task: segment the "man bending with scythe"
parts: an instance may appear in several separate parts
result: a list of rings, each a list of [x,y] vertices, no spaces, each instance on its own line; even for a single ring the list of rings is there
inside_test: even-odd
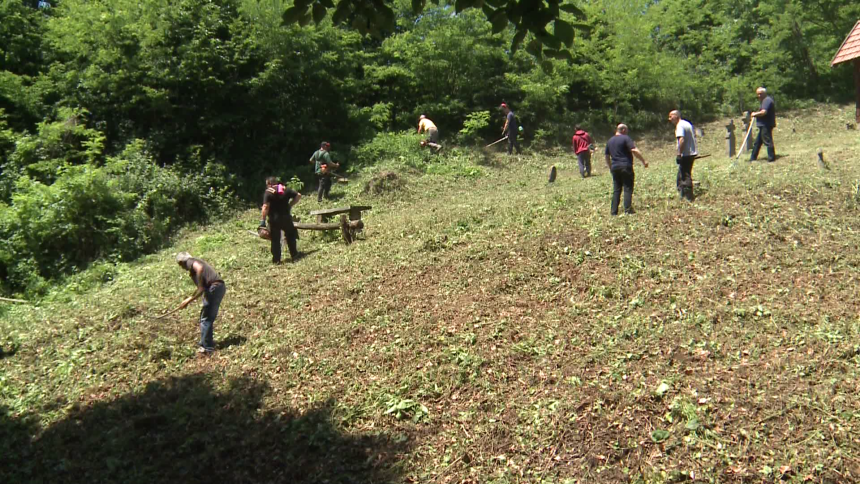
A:
[[[190,276],[196,287],[195,292],[183,301],[177,309],[183,309],[202,295],[203,301],[200,316],[200,325],[201,337],[197,353],[206,354],[214,351],[213,326],[219,310],[220,304],[226,292],[226,285],[218,273],[206,262],[201,259],[193,258],[188,252],[181,252],[176,255],[176,260],[180,267],[188,271]]]

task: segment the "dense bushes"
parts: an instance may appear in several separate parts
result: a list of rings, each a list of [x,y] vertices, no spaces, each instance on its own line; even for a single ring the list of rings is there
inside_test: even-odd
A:
[[[53,183],[45,183],[24,175],[18,178],[9,202],[0,204],[0,271],[5,291],[39,292],[46,288],[49,280],[77,271],[97,259],[128,260],[159,247],[177,227],[186,222],[203,219],[219,213],[228,207],[232,198],[222,169],[209,164],[197,175],[182,174],[178,169],[158,167],[144,150],[142,142],[134,142],[120,155],[108,159],[103,167],[88,163],[66,166]]]
[[[351,160],[354,166],[363,166],[374,165],[385,160],[391,160],[400,165],[413,168],[421,168],[430,156],[430,150],[419,149],[419,144],[426,136],[419,135],[412,131],[405,131],[401,132],[380,132],[371,140],[359,146],[351,152]]]

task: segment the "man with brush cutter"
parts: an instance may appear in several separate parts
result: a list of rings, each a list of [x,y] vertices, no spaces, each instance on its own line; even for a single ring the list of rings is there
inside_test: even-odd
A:
[[[681,118],[680,111],[674,110],[669,113],[668,121],[675,125],[675,136],[677,141],[676,150],[676,162],[678,165],[678,171],[676,185],[679,195],[683,199],[690,201],[694,201],[692,170],[694,162],[698,155],[694,130],[692,124],[688,121]]]
[[[292,261],[296,261],[299,257],[297,246],[298,231],[294,226],[291,214],[291,208],[301,200],[301,194],[281,184],[276,177],[269,177],[265,180],[267,185],[261,210],[261,216],[260,229],[264,229],[266,225],[266,219],[268,215],[272,260],[273,264],[279,264],[281,260],[281,234],[283,233],[286,240]]]
[[[315,152],[309,160],[311,164],[314,164],[314,172],[318,179],[318,186],[317,200],[320,204],[324,198],[328,199],[332,184],[333,170],[339,168],[340,164],[332,161],[330,153],[331,145],[329,142],[323,141],[320,146],[320,149]]]
[[[515,147],[518,155],[521,153],[517,138],[519,131],[518,121],[515,114],[506,103],[502,103],[500,106],[505,115],[505,121],[502,132],[502,135],[506,137],[508,142],[508,155],[512,154]]]
[[[428,146],[435,150],[438,153],[442,148],[441,143],[440,145],[438,128],[427,116],[423,114],[419,116],[418,134],[422,134],[422,131],[426,131],[428,139],[421,141],[421,146],[424,147]]]
[[[199,297],[203,295],[203,302],[200,315],[200,325],[201,337],[197,352],[203,354],[214,352],[213,326],[218,314],[219,308],[226,291],[226,285],[218,273],[206,262],[201,259],[194,258],[187,252],[181,252],[176,255],[176,260],[180,267],[188,271],[190,276],[196,287],[195,292],[183,301],[177,309],[183,309]]]

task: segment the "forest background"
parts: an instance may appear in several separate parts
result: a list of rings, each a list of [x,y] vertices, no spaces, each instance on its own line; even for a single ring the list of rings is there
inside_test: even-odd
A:
[[[329,0],[290,2],[275,0],[85,0],[39,1],[0,0],[0,293],[34,295],[45,292],[52,282],[99,260],[126,261],[159,248],[183,224],[206,221],[244,202],[258,202],[261,182],[266,175],[313,180],[307,160],[323,139],[333,142],[336,157],[352,171],[415,145],[397,142],[425,113],[438,124],[445,143],[472,146],[497,136],[503,122],[497,105],[509,102],[526,128],[526,139],[536,148],[567,145],[575,123],[600,131],[622,121],[639,130],[665,122],[666,112],[678,108],[695,123],[756,108],[754,88],[765,85],[783,110],[816,102],[845,102],[854,95],[850,68],[830,69],[829,61],[860,14],[860,4],[849,0],[595,0],[560,5],[550,2],[489,0],[428,4],[404,0],[374,1],[350,0],[342,10]],[[550,10],[555,19],[533,13],[534,4]]]

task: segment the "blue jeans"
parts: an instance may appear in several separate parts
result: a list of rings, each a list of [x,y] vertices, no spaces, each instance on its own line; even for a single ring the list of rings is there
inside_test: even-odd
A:
[[[511,155],[515,147],[518,155],[521,153],[519,145],[517,141],[517,132],[515,131],[508,134],[508,154]]]
[[[582,177],[590,176],[591,172],[591,155],[590,151],[584,151],[576,155],[578,160],[579,170]]]
[[[199,345],[208,350],[214,350],[213,329],[214,322],[217,317],[220,305],[226,291],[226,286],[222,281],[221,283],[213,284],[203,292],[203,303],[200,315],[200,323],[201,337]]]
[[[773,127],[763,126],[759,126],[758,134],[755,141],[751,155],[750,161],[756,161],[761,147],[763,143],[767,150],[767,158],[770,162],[775,161],[775,149],[772,135]]]

